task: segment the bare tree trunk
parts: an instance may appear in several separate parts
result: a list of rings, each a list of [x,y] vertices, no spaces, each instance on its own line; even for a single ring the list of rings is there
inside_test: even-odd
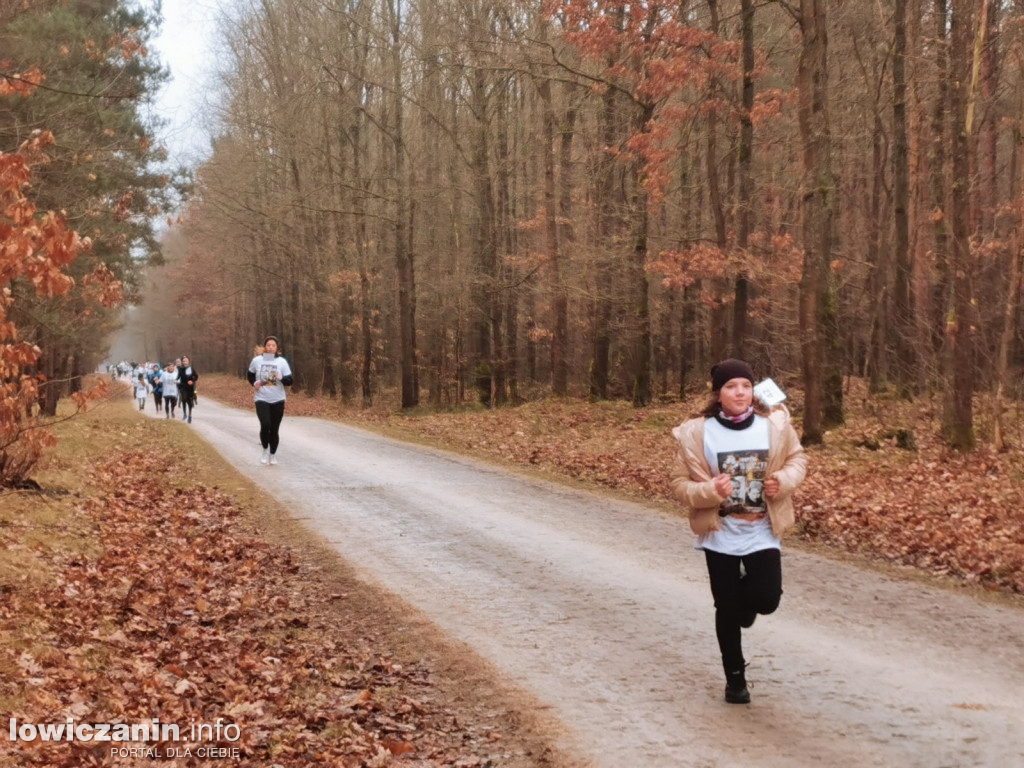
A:
[[[753,127],[752,114],[755,93],[753,75],[755,62],[754,51],[754,26],[755,14],[753,0],[741,0],[741,17],[743,58],[742,105],[740,113],[740,136],[738,152],[738,196],[737,249],[744,255],[748,247],[751,228],[753,182],[751,169],[753,156]],[[747,319],[750,287],[748,275],[742,270],[735,280],[734,291],[732,350],[736,357],[745,358],[746,352]]]
[[[496,384],[499,374],[502,336],[501,325],[502,311],[499,294],[499,263],[497,251],[494,196],[489,158],[488,123],[488,103],[486,71],[478,66],[471,74],[471,85],[474,122],[472,163],[475,215],[475,249],[479,272],[479,282],[476,298],[478,315],[476,325],[477,347],[477,365],[476,376],[478,393],[482,401],[491,406],[496,405]]]
[[[401,16],[399,0],[389,0],[388,9],[391,29],[392,59],[392,118],[391,135],[394,154],[395,180],[393,187],[395,194],[394,246],[398,281],[401,387],[401,403],[403,408],[416,407],[419,403],[415,322],[415,282],[414,259],[410,244],[410,209],[403,118],[404,105]]]
[[[996,216],[998,205],[998,142],[999,124],[994,109],[990,109],[983,123],[979,126],[982,157],[979,161],[983,167],[981,184],[982,234],[988,236],[996,236]],[[1000,11],[1001,3],[991,0],[981,0],[983,5],[984,45],[978,53],[980,57],[980,94],[985,103],[994,106],[1000,97],[997,92],[1002,58],[999,47]]]
[[[951,269],[952,298],[946,324],[945,367],[947,376],[943,417],[943,437],[952,449],[970,449],[975,443],[973,423],[973,387],[975,374],[974,335],[969,317],[971,310],[970,188],[969,163],[970,135],[972,128],[973,95],[970,90],[972,52],[973,0],[953,0],[950,21],[950,68],[952,77],[950,87],[950,111],[954,124],[951,157],[952,162],[951,223],[952,232]]]
[[[872,166],[871,217],[868,247],[868,262],[871,270],[868,281],[868,289],[874,308],[871,325],[868,358],[869,391],[873,393],[883,393],[888,386],[889,361],[888,348],[889,327],[890,271],[889,249],[884,234],[883,216],[884,178],[884,127],[878,109],[881,105],[876,103],[875,123],[872,144]]]
[[[70,370],[69,393],[73,394],[83,390],[83,378],[90,372],[85,369],[83,357],[81,354],[75,354],[70,361]]]
[[[933,250],[934,272],[931,309],[932,355],[941,355],[950,296],[949,243],[949,224],[950,207],[947,203],[947,158],[946,145],[950,131],[947,119],[950,107],[949,68],[949,44],[948,35],[949,13],[948,0],[934,0],[936,47],[937,93],[932,112],[931,129],[932,139],[930,155],[930,178],[931,200],[933,208]]]
[[[352,166],[354,236],[357,267],[359,275],[359,374],[362,407],[371,407],[373,400],[373,336],[374,314],[371,297],[369,257],[367,251],[367,216],[366,205],[371,193],[369,181],[364,178],[363,159],[367,152],[366,130],[369,106],[366,94],[366,44],[354,46],[357,53],[356,80],[353,90],[359,94],[357,108],[350,131]]]
[[[682,307],[679,314],[678,375],[678,386],[677,395],[681,401],[686,398],[688,374],[697,367],[700,360],[701,349],[699,340],[702,336],[696,307],[700,290],[699,284],[694,284],[682,289]],[[695,195],[690,193],[694,182],[693,178],[700,161],[695,157],[691,157],[692,146],[690,136],[682,136],[678,148],[678,153],[681,159],[679,185],[681,196],[679,204],[684,224],[683,235],[688,238],[694,237],[701,227],[700,184],[697,188]]]
[[[58,343],[52,343],[47,345],[37,364],[45,380],[40,387],[40,413],[48,417],[55,417],[60,397],[64,394],[65,388],[61,356]]]
[[[593,310],[592,359],[590,373],[590,397],[594,400],[607,399],[609,379],[612,305],[609,293],[612,282],[610,255],[602,251],[598,256],[596,293]],[[602,249],[613,247],[618,238],[618,216],[616,211],[617,191],[615,165],[616,161],[606,148],[599,162],[598,236]],[[601,118],[603,147],[610,148],[617,146],[615,127],[619,118],[615,102],[615,91],[609,88],[603,96]]]
[[[536,87],[542,103],[543,171],[544,227],[545,245],[554,293],[553,303],[554,327],[551,343],[552,391],[555,396],[564,396],[566,392],[565,338],[558,335],[559,300],[564,294],[557,215],[555,160],[555,118],[551,90],[551,80],[542,76],[536,79]]]
[[[505,378],[507,389],[507,394],[502,402],[510,402],[517,405],[520,401],[518,374],[518,354],[517,345],[519,318],[519,288],[512,287],[505,294],[505,334],[506,342],[505,361]]]
[[[568,292],[565,273],[563,239],[571,239],[571,224],[572,206],[571,179],[572,147],[574,133],[575,109],[567,106],[556,144],[556,122],[550,78],[542,77],[537,80],[537,89],[542,101],[543,175],[545,229],[545,242],[549,260],[553,294],[552,303],[551,375],[552,393],[557,396],[568,395]],[[556,158],[559,173],[556,182]]]
[[[632,263],[631,263],[633,307],[635,330],[630,341],[630,388],[633,405],[638,408],[647,405],[651,402],[651,328],[649,302],[649,287],[646,268],[650,222],[648,196],[645,190],[639,162],[634,166],[633,177],[634,191],[631,206],[633,234]],[[653,107],[648,106],[639,114],[636,124],[637,130],[644,130],[653,115]]]
[[[706,161],[709,201],[713,218],[716,244],[724,255],[728,246],[727,223],[724,198],[721,188],[721,172],[718,153],[718,118],[714,109],[710,109],[707,114]],[[714,351],[725,349],[730,339],[728,332],[728,316],[723,299],[716,303],[712,310],[711,347]],[[720,34],[720,26],[718,0],[707,0],[710,14],[710,30],[716,35]],[[711,99],[718,98],[720,87],[717,81],[713,78],[709,86],[712,90]],[[725,295],[726,291],[724,286],[719,286],[721,296]]]
[[[631,396],[634,407],[649,405],[652,395],[651,369],[652,339],[650,312],[650,289],[646,270],[650,229],[650,203],[646,185],[643,160],[638,157],[633,160],[629,183],[631,188],[628,211],[632,240],[628,268],[630,286],[627,292],[633,305],[633,315],[626,354],[628,358]],[[655,113],[655,106],[652,102],[633,107],[632,136],[639,136],[650,130],[650,125]],[[644,38],[648,40],[653,33],[653,17],[651,17],[644,32]]]
[[[1008,381],[1009,353],[1012,342],[1016,335],[1017,329],[1016,318],[1019,304],[1021,273],[1021,269],[1024,247],[1021,242],[1021,225],[1018,221],[1013,237],[1007,298],[1004,310],[1003,325],[999,346],[997,366],[997,386],[994,404],[994,445],[999,452],[1007,449],[1004,425],[1004,406]]]
[[[495,326],[494,404],[499,406],[505,405],[516,388],[516,335],[518,331],[518,286],[517,271],[509,259],[514,250],[514,219],[511,209],[511,177],[507,122],[510,113],[506,88],[498,88],[496,95],[496,167],[495,171],[496,205],[496,249],[498,260],[497,273],[501,279],[500,289],[495,295],[494,300],[501,313],[500,320]]]
[[[928,291],[930,290],[929,272],[921,267],[928,263],[930,254],[924,244],[931,241],[931,232],[926,226],[931,209],[928,199],[928,183],[926,175],[928,149],[924,142],[926,127],[930,118],[926,105],[921,73],[930,63],[922,53],[924,5],[932,0],[907,0],[907,26],[908,48],[907,70],[908,90],[908,140],[910,191],[908,212],[912,269],[911,280],[917,311],[913,323],[913,342],[919,367],[915,374],[915,386],[918,393],[926,390],[931,363],[928,340],[931,305]]]
[[[822,443],[826,428],[841,418],[842,378],[840,371],[837,384],[833,358],[837,310],[830,272],[835,214],[835,183],[833,178],[831,137],[827,106],[828,90],[826,0],[800,0],[802,43],[797,75],[799,98],[798,113],[804,160],[804,204],[803,227],[804,266],[800,287],[800,319],[805,405],[802,440],[806,444]],[[833,411],[838,397],[839,413]]]
[[[565,112],[560,132],[558,188],[559,236],[558,240],[563,261],[567,261],[575,238],[573,219],[573,148],[577,110],[576,106],[570,104]],[[566,281],[567,266],[561,266],[559,271],[560,277],[555,287],[553,340],[552,345],[552,381],[557,394],[568,394],[569,354],[569,296]],[[560,361],[556,368],[554,347],[556,338],[561,348]]]
[[[902,395],[909,397],[914,393],[919,362],[916,355],[915,330],[916,312],[912,279],[913,269],[910,251],[910,229],[908,212],[910,204],[906,66],[907,46],[907,15],[906,0],[895,0],[895,29],[893,53],[893,216],[895,231],[893,262],[895,269],[893,289],[895,330],[899,388]]]

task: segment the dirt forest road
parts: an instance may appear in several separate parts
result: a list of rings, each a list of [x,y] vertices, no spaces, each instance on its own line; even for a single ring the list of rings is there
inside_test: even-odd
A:
[[[202,400],[192,426],[235,466],[288,506],[292,514],[323,535],[368,580],[379,583],[423,612],[445,632],[470,646],[544,705],[566,726],[575,742],[569,750],[600,768],[843,766],[1007,768],[1024,765],[1024,611],[787,549],[784,554],[784,595],[781,609],[745,634],[752,702],[749,706],[726,705],[706,573],[685,521],[657,509],[569,489],[452,454],[410,445],[330,422],[285,416],[279,466],[260,466],[256,415]]]

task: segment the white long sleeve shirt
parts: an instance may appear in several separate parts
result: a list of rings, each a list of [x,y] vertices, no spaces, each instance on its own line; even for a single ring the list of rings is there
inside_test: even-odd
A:
[[[168,398],[177,398],[178,394],[177,375],[177,370],[171,371],[165,370],[161,372],[161,379],[163,386],[163,397]]]

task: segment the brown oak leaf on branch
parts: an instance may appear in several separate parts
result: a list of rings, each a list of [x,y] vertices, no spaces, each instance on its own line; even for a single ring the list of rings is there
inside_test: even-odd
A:
[[[18,280],[29,284],[40,296],[61,296],[75,287],[75,280],[64,271],[91,243],[69,227],[63,213],[50,211],[41,215],[25,193],[32,176],[32,166],[47,162],[45,148],[55,142],[50,132],[38,131],[14,153],[0,153],[0,326],[0,486],[23,485],[46,448],[54,443],[52,435],[40,426],[38,405],[40,376],[31,372],[42,353],[39,347],[19,339],[17,326],[8,319],[9,309],[15,301],[12,285]],[[116,305],[121,299],[121,285],[106,266],[100,264],[84,280],[86,297],[108,307]],[[89,394],[76,393],[75,404],[80,411],[90,399]],[[103,392],[97,389],[90,394],[97,398]],[[14,88],[7,77],[7,88]]]

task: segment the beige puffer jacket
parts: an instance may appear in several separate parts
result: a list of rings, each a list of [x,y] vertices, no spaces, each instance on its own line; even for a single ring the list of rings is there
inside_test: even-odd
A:
[[[678,442],[671,481],[673,493],[687,511],[692,530],[698,535],[721,528],[718,510],[723,499],[715,490],[713,478],[704,453],[704,429],[705,417],[697,417],[681,424],[673,429],[672,434]],[[778,538],[795,523],[795,515],[792,494],[805,477],[807,458],[796,432],[790,423],[788,410],[783,406],[776,406],[769,414],[769,452],[766,478],[775,477],[779,482],[779,492],[775,497],[766,501],[773,532]]]

